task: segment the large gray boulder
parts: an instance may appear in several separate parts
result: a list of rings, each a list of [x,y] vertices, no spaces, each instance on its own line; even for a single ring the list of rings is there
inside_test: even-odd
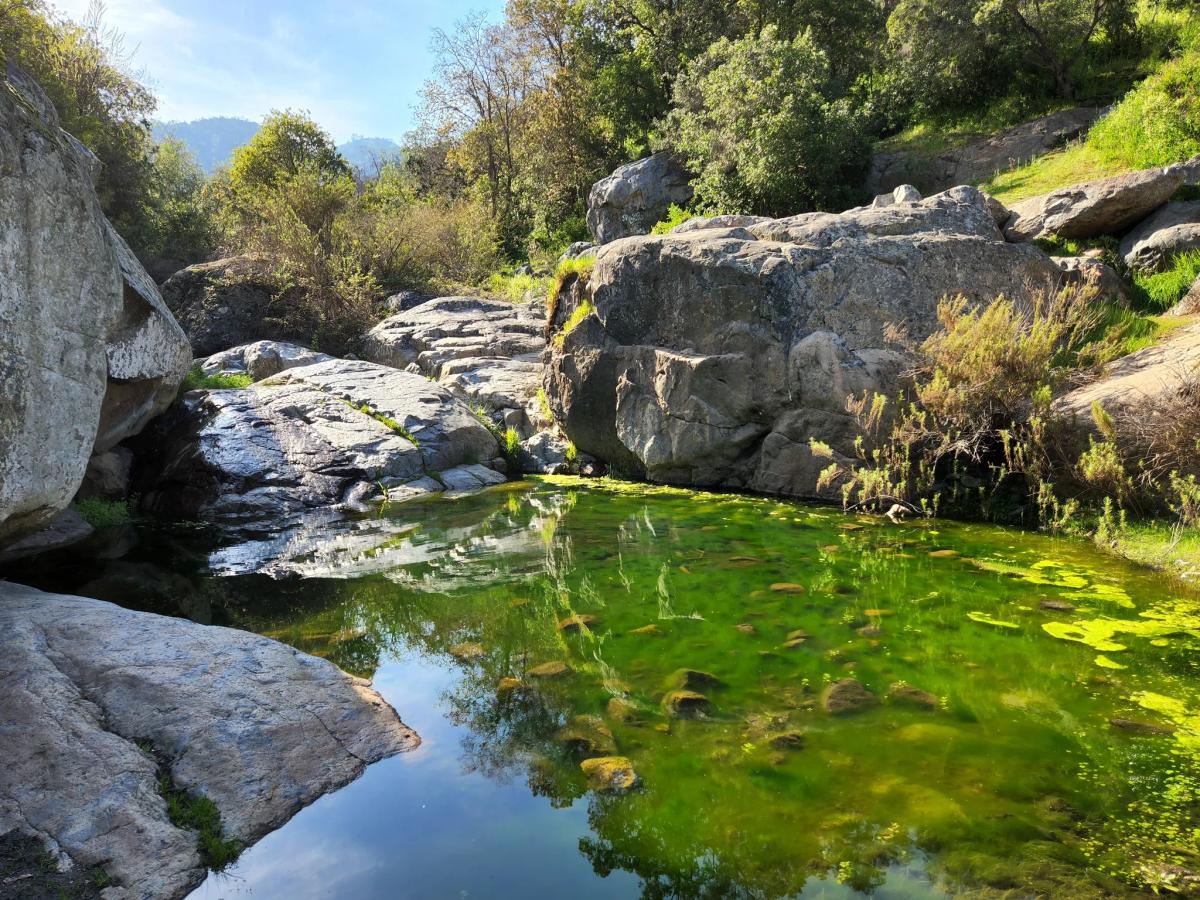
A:
[[[496,300],[459,296],[434,299],[384,320],[368,332],[359,351],[364,359],[396,368],[419,372],[437,381],[503,428],[514,427],[524,439],[534,432],[544,417],[539,413],[537,397],[542,371],[540,358],[545,345],[545,307],[540,303],[515,304]]]
[[[853,462],[859,429],[847,409],[847,398],[872,392],[894,395],[904,382],[905,357],[888,346],[891,326],[901,326],[919,340],[937,328],[936,309],[941,298],[959,293],[983,303],[1002,293],[1019,300],[1058,286],[1063,272],[1038,248],[1004,242],[986,198],[973,188],[958,188],[924,201],[834,215],[817,213],[734,228],[699,228],[671,235],[630,238],[601,247],[588,285],[568,284],[554,309],[555,348],[544,385],[555,417],[580,450],[660,482],[736,487],[797,496],[817,496],[817,474],[833,462]],[[572,308],[586,300],[595,310],[568,334],[562,330]]]
[[[910,151],[880,152],[873,157],[865,192],[872,195],[889,193],[899,186],[910,182],[926,193],[941,191],[956,185],[979,183],[1052,151],[1084,135],[1105,110],[1094,107],[1080,107],[1056,112],[944,151],[935,155]]]
[[[1131,269],[1142,272],[1157,272],[1169,267],[1176,255],[1188,251],[1200,249],[1200,201],[1168,203],[1132,230],[1121,242],[1120,253],[1126,265]]]
[[[114,883],[105,892],[106,900],[165,900],[184,896],[205,877],[194,834],[172,825],[157,786],[159,760],[175,787],[209,796],[221,813],[225,836],[249,845],[280,825],[314,799],[355,779],[367,764],[416,746],[420,741],[368,683],[280,643],[248,633],[123,609],[99,600],[51,594],[0,581],[0,793],[0,834],[14,829],[31,836],[78,867],[102,867]],[[150,745],[158,760],[141,748]]]
[[[1051,236],[1077,239],[1108,235],[1119,235],[1166,203],[1178,188],[1190,180],[1194,162],[1176,166],[1137,171],[1059,189],[1045,195],[1018,202],[1011,207],[1012,215],[1005,228],[1006,237],[1012,241],[1028,241]]]
[[[186,339],[162,304],[154,285],[102,215],[93,185],[99,162],[77,141],[60,129],[52,104],[25,74],[9,64],[0,87],[0,542],[43,526],[65,508],[78,489],[93,449],[103,451],[137,431],[170,401],[191,360]]]
[[[327,515],[353,511],[371,500],[401,500],[436,492],[468,490],[504,481],[497,439],[472,411],[449,391],[422,376],[362,361],[333,360],[284,371],[244,389],[189,392],[160,426],[160,446],[142,483],[143,508],[161,515],[284,529],[313,514]]]
[[[259,381],[286,370],[329,361],[335,357],[290,343],[273,341],[257,341],[214,354],[197,362],[203,375],[247,375],[255,381]]]
[[[304,337],[270,314],[275,293],[267,261],[251,256],[238,256],[192,265],[175,273],[161,285],[163,299],[185,331],[197,356],[205,357],[230,348],[260,340],[293,341]]]
[[[590,190],[586,217],[589,230],[596,244],[604,244],[624,237],[648,233],[654,225],[666,218],[671,204],[684,206],[692,200],[693,193],[687,173],[669,153],[661,152],[650,157],[621,166],[610,175],[596,183]]]

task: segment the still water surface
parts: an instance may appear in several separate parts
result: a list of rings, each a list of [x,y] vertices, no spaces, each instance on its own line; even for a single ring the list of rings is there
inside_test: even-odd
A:
[[[1143,893],[1200,866],[1200,598],[1162,576],[1102,556],[1084,544],[999,529],[931,521],[905,525],[771,500],[550,479],[469,498],[394,509],[387,516],[236,542],[199,531],[143,527],[105,561],[43,575],[42,584],[265,633],[369,678],[424,740],[416,751],[373,765],[359,781],[313,804],[198,889],[195,898],[455,898],[1096,897]],[[624,797],[590,791],[579,765],[582,755],[617,753],[630,759],[643,785]],[[851,677],[870,692],[864,709],[832,715],[823,700],[831,684]],[[670,692],[683,688],[703,695],[701,718],[673,716]],[[545,663],[566,663],[569,674],[537,678]]]

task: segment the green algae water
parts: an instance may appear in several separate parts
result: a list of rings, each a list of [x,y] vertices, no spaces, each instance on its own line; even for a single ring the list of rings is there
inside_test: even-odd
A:
[[[1200,859],[1200,597],[1160,575],[1105,557],[1083,544],[994,528],[926,521],[902,525],[789,502],[550,478],[456,501],[428,503],[291,539],[233,543],[196,534],[145,530],[121,558],[71,575],[73,590],[127,602],[136,584],[144,605],[261,632],[369,678],[425,740],[420,750],[372,766],[361,780],[311,806],[202,887],[196,897],[945,897],[1106,897],[1185,889]],[[599,791],[580,766],[587,756],[624,756],[640,783],[628,794]],[[173,560],[169,574],[146,567]]]

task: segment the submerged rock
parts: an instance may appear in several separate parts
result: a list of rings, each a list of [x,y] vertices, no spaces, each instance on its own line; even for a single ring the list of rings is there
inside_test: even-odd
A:
[[[449,647],[448,653],[458,659],[465,661],[471,661],[485,656],[485,649],[481,644],[474,642],[465,642]]]
[[[0,722],[0,834],[15,829],[52,843],[78,867],[102,866],[114,883],[106,898],[180,898],[204,879],[195,834],[172,825],[157,786],[157,764],[137,743],[146,741],[168,765],[174,787],[210,797],[221,813],[225,837],[249,844],[281,825],[308,803],[356,778],[368,763],[416,746],[420,740],[365,681],[346,675],[333,665],[261,636],[123,609],[99,600],[49,594],[10,583],[0,583]]]
[[[557,622],[557,628],[560,632],[569,633],[577,633],[586,630],[591,630],[593,626],[597,624],[599,620],[596,616],[588,614],[576,614]]]
[[[723,687],[724,683],[720,678],[707,672],[685,668],[681,668],[676,670],[665,679],[664,685],[671,689],[687,691],[697,691]]]
[[[616,752],[616,743],[611,730],[601,717],[594,715],[578,715],[566,726],[555,735],[555,740],[572,753],[581,756],[608,756]]]
[[[850,677],[833,682],[821,694],[821,706],[828,713],[836,715],[853,713],[870,708],[878,704],[879,699],[857,680]]]
[[[934,694],[917,688],[905,682],[895,682],[889,686],[886,696],[890,702],[919,707],[926,709],[937,709],[940,705],[940,698]]]
[[[1170,725],[1158,724],[1118,717],[1109,720],[1112,727],[1128,733],[1142,735],[1172,735],[1176,729]]]
[[[769,735],[766,740],[767,745],[774,750],[781,751],[790,751],[803,749],[806,743],[805,735],[799,731],[787,731]]]
[[[530,677],[541,679],[546,679],[564,677],[573,673],[573,669],[566,663],[562,661],[550,661],[535,666],[529,669],[527,673]]]
[[[682,689],[669,691],[663,698],[662,705],[664,712],[673,717],[680,718],[696,718],[706,716],[710,709],[710,703],[707,697],[695,691]]]
[[[643,710],[635,703],[624,697],[613,697],[607,702],[606,710],[609,717],[617,722],[629,724],[637,724],[645,718]]]
[[[639,786],[640,780],[628,758],[616,756],[585,759],[580,765],[583,772],[587,777],[590,788],[598,792],[624,794]]]

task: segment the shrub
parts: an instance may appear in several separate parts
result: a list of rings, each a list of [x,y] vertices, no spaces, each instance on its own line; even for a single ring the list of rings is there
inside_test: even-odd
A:
[[[693,213],[682,208],[675,204],[671,204],[669,208],[667,218],[659,222],[653,226],[651,233],[657,235],[667,234],[675,228],[687,221],[695,217]]]
[[[660,142],[679,151],[698,176],[694,183],[699,210],[779,215],[848,204],[865,171],[872,150],[865,121],[847,99],[835,99],[829,60],[806,30],[789,42],[771,24],[761,30],[736,40],[721,38],[694,60],[674,85],[674,109],[665,120]]]
[[[89,498],[77,501],[73,504],[75,509],[84,520],[94,528],[100,529],[125,525],[132,521],[132,515],[129,502],[125,500],[107,500],[99,498]]]

